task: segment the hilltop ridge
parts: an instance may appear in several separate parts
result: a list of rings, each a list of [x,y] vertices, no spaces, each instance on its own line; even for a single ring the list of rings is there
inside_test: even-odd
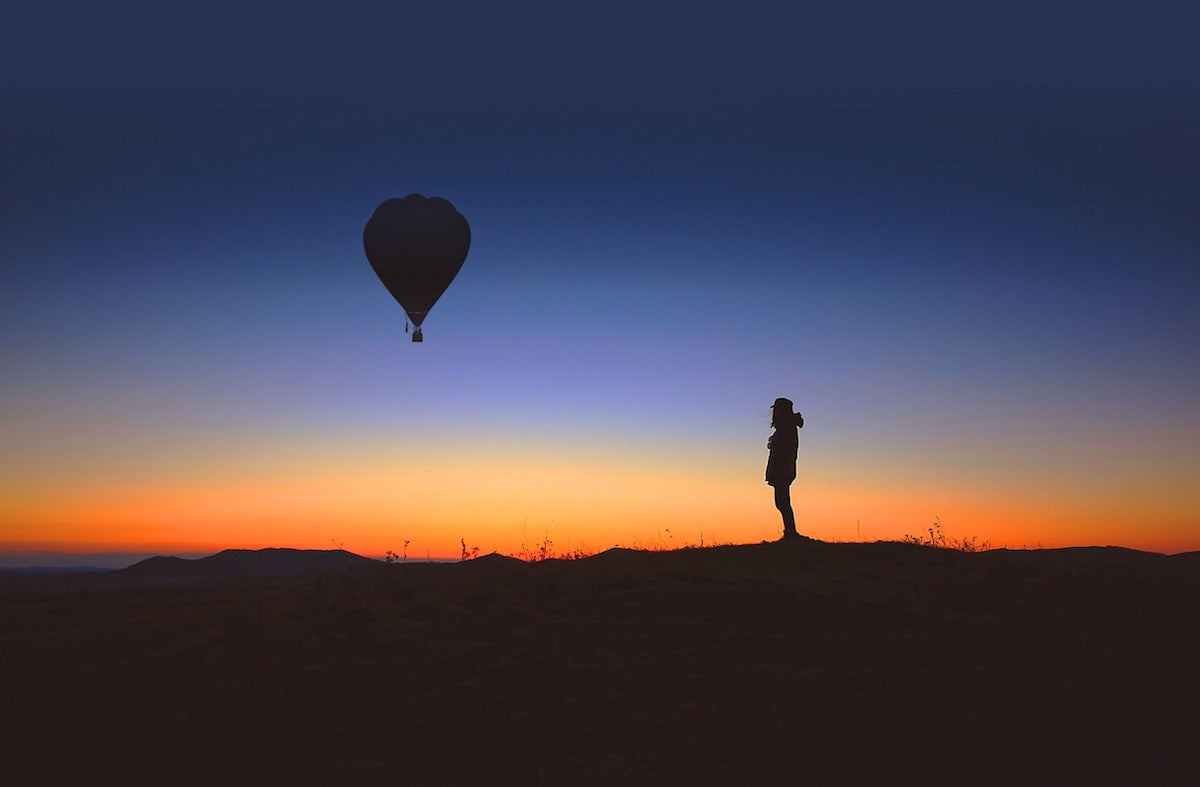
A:
[[[328,550],[277,548],[253,549],[228,549],[203,558],[189,559],[166,556],[151,557],[112,573],[125,578],[154,579],[174,581],[195,580],[238,580],[296,576],[315,571],[333,571],[381,565],[379,561],[340,549]]]
[[[968,553],[908,543],[771,543],[655,551],[614,548],[589,557],[528,562],[493,553],[462,562],[381,562],[339,550],[230,550],[196,560],[156,557],[116,573],[70,577],[1,578],[0,615],[7,623],[0,655],[0,694],[14,723],[0,742],[7,775],[16,783],[141,782],[150,774],[170,774],[177,784],[213,784],[229,778],[248,783],[388,783],[401,773],[413,784],[880,784],[919,780],[937,784],[1083,783],[1191,784],[1200,765],[1196,720],[1200,685],[1194,661],[1200,646],[1200,552],[1169,556],[1108,547]]]

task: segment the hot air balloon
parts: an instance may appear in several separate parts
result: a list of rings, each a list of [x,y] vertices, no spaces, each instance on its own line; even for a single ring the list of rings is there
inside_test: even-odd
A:
[[[422,324],[428,313],[460,270],[470,247],[470,231],[468,223],[449,201],[439,197],[427,198],[419,194],[411,194],[403,199],[387,199],[375,211],[363,230],[364,251],[373,269],[392,296],[403,307],[414,326],[413,342],[423,342]]]

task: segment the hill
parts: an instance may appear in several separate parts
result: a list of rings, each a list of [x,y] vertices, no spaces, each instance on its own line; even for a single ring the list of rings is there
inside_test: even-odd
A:
[[[268,548],[259,550],[229,549],[207,557],[192,559],[164,556],[151,557],[112,573],[123,578],[179,582],[200,580],[213,581],[226,581],[298,576],[312,572],[340,571],[359,567],[364,569],[377,567],[380,562],[342,550],[303,550],[279,548]]]
[[[198,561],[156,561],[140,570],[175,578],[192,563],[221,566],[229,581],[129,583],[110,573],[66,592],[49,583],[1,593],[0,694],[7,702],[0,752],[15,783],[146,782],[501,784],[963,784],[1191,784],[1200,765],[1200,629],[1200,568],[1196,554],[1167,556],[1110,548],[962,553],[907,544],[769,544],[655,552],[613,549],[586,559],[527,563],[495,554],[456,564],[386,564],[344,554],[233,553]],[[334,565],[285,579],[247,581],[311,559]]]

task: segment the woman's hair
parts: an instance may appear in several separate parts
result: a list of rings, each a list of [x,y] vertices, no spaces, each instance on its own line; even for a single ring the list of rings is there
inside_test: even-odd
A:
[[[775,400],[772,407],[772,414],[771,427],[777,427],[781,424],[786,423],[790,424],[795,419],[792,419],[793,411],[793,404],[791,400],[780,397]],[[781,414],[784,418],[780,418]]]

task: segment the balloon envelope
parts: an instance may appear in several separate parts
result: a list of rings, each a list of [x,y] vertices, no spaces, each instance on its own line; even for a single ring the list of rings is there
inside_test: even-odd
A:
[[[427,314],[461,269],[470,245],[470,229],[464,217],[445,199],[412,194],[402,199],[389,199],[380,204],[364,228],[363,237],[364,250],[372,267],[390,293],[405,310],[418,330]]]

